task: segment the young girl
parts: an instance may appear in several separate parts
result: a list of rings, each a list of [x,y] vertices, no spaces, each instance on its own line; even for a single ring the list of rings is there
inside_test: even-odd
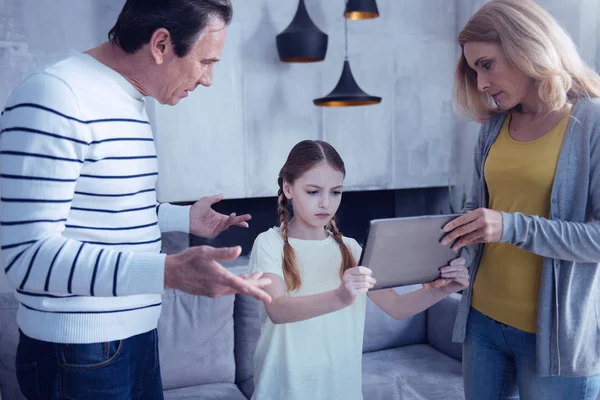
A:
[[[279,205],[280,227],[270,229],[257,237],[252,250],[249,269],[251,273],[261,272],[273,282],[265,288],[272,298],[271,304],[260,304],[261,333],[254,357],[254,400],[362,399],[362,350],[367,291],[376,284],[369,269],[356,265],[362,250],[355,240],[342,236],[336,225],[334,216],[340,204],[345,170],[343,160],[332,146],[322,141],[302,141],[292,149],[279,175]],[[442,278],[418,291],[401,296],[392,289],[370,292],[369,297],[381,308],[396,319],[402,319],[421,312],[450,294],[468,286],[469,278],[463,259],[457,259],[441,270]],[[289,206],[293,206],[293,219],[289,219]]]

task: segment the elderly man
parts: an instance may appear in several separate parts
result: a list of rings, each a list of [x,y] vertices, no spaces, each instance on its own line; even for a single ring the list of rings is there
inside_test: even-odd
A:
[[[240,248],[195,247],[176,255],[160,254],[160,232],[178,230],[212,238],[232,225],[247,226],[248,216],[227,216],[216,213],[210,206],[221,197],[204,198],[188,208],[156,203],[157,159],[151,129],[145,109],[145,95],[173,106],[199,85],[210,87],[214,68],[224,46],[226,27],[232,16],[230,0],[127,0],[105,44],[81,54],[73,55],[26,79],[12,94],[2,114],[0,143],[1,225],[1,249],[8,281],[14,286],[20,305],[17,318],[21,333],[16,362],[19,385],[24,395],[31,399],[162,399],[156,327],[161,308],[161,293],[165,287],[213,297],[241,292],[269,301],[270,297],[261,289],[271,282],[258,274],[247,278],[234,276],[215,261],[235,259],[239,254]]]

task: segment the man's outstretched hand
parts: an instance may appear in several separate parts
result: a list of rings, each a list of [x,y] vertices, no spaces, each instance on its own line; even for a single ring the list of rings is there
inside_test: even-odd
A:
[[[248,221],[252,217],[248,214],[238,216],[234,213],[227,215],[219,213],[212,209],[212,206],[223,199],[223,194],[213,196],[204,197],[192,205],[190,209],[190,224],[189,229],[191,234],[208,239],[212,239],[216,237],[231,226],[235,226],[248,228]]]
[[[262,273],[255,273],[248,277],[235,275],[216,261],[230,261],[236,259],[241,253],[241,247],[223,248],[216,248],[208,246],[197,246],[175,255],[168,255],[166,261],[164,283],[165,288],[171,288],[181,290],[188,293],[214,298],[239,293],[244,293],[263,301],[269,303],[272,298],[262,289],[272,283],[270,279],[262,277]]]

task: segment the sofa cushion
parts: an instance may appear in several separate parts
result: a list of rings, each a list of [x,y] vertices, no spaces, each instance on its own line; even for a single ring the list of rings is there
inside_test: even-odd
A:
[[[452,342],[452,335],[459,303],[461,298],[461,294],[453,294],[429,308],[427,312],[427,340],[430,345],[440,351],[460,361],[462,360],[462,346],[460,343]]]
[[[461,363],[428,345],[414,345],[365,354],[363,358],[363,392],[364,400],[392,400],[396,399],[413,400],[463,400],[464,396]]]
[[[363,345],[363,352],[369,352],[382,350],[401,346],[426,343],[426,313],[424,312],[412,317],[402,320],[395,320],[382,310],[371,300],[367,298],[367,303],[364,338]],[[398,294],[408,293],[421,288],[420,285],[412,285],[395,289]]]
[[[18,308],[18,302],[15,298],[13,293],[0,293],[0,394],[2,399],[13,399],[17,400],[24,399],[20,391],[16,378],[15,364],[16,352],[19,339],[18,327],[16,320],[16,316]]]
[[[163,384],[165,389],[181,388],[213,383],[234,383],[235,373],[235,364],[233,352],[233,306],[234,296],[226,296],[215,299],[199,296],[194,296],[177,290],[165,290],[163,297],[163,306],[158,328],[159,334],[159,346]]]
[[[205,385],[164,391],[164,396],[165,400],[195,400],[199,399],[206,400],[246,400],[246,398],[238,389],[235,384],[207,384]]]
[[[253,377],[253,358],[260,332],[260,326],[258,306],[259,301],[247,295],[237,294],[234,305],[234,321],[235,343],[234,347],[236,366],[236,382],[245,395],[250,398],[254,390]]]

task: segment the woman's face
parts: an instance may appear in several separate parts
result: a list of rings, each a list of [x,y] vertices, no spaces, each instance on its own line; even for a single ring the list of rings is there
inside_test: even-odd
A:
[[[491,96],[500,108],[504,110],[508,110],[524,102],[527,98],[536,93],[533,79],[529,77],[509,62],[502,48],[499,44],[491,42],[466,42],[463,47],[463,53],[471,69],[476,72],[478,90],[486,93]]]

